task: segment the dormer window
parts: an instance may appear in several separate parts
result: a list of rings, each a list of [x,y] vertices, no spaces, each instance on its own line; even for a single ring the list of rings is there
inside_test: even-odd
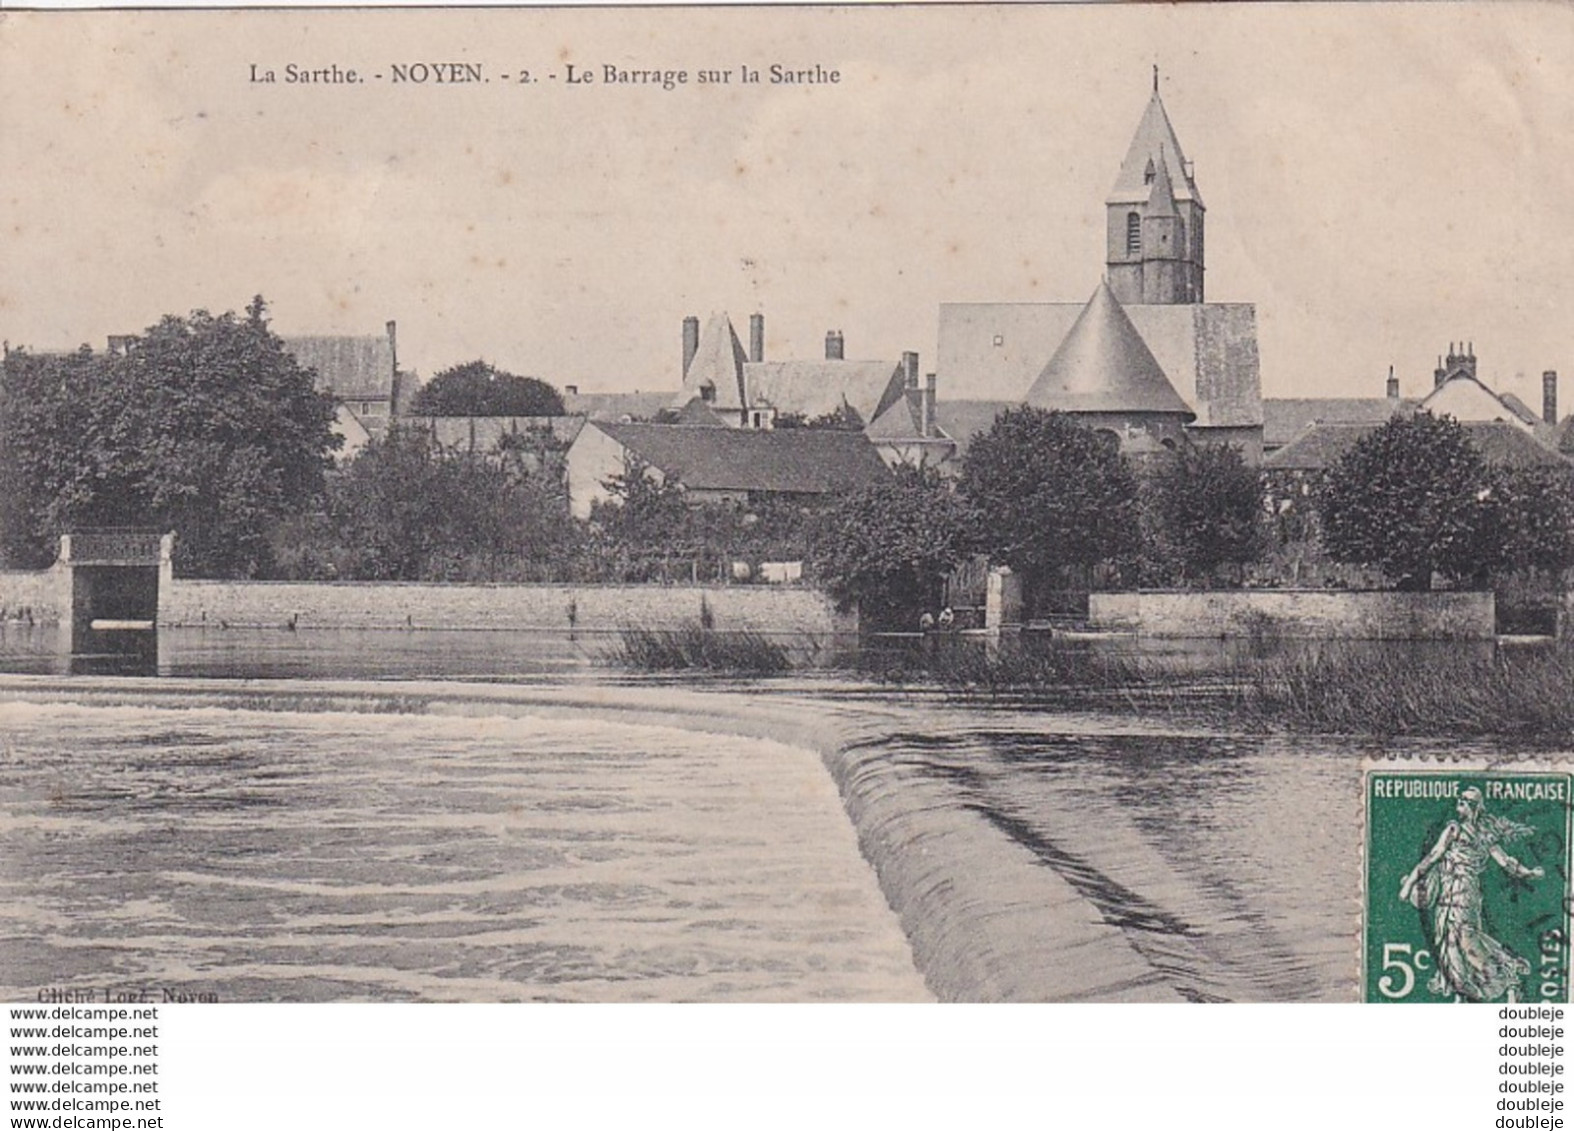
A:
[[[1139,213],[1133,211],[1127,213],[1126,228],[1126,254],[1130,257],[1140,256],[1142,247],[1141,232],[1141,218]]]
[[[1148,185],[1152,184],[1156,177],[1156,168],[1153,160],[1150,156],[1145,169],[1144,178],[1144,184]]]

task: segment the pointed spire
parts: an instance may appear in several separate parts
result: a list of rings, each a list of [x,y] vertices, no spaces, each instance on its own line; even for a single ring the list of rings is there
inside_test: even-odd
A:
[[[1045,409],[1087,413],[1166,413],[1195,419],[1195,414],[1180,397],[1107,284],[1101,283],[1028,393],[1025,403]]]
[[[1176,200],[1193,200],[1201,206],[1201,198],[1193,179],[1191,163],[1187,161],[1158,93],[1155,88],[1130,144],[1115,184],[1106,202],[1110,204],[1139,203],[1145,201],[1150,180],[1146,175],[1149,162],[1166,165]]]
[[[1167,163],[1163,158],[1163,149],[1161,145],[1160,156],[1147,203],[1146,216],[1150,218],[1155,217],[1172,217],[1178,215],[1172,183],[1168,171]]]

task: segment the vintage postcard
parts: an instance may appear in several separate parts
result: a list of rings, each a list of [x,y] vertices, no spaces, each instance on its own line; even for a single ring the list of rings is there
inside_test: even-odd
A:
[[[982,5],[0,12],[0,993],[15,1002],[1567,1002],[1573,671],[1567,597],[1574,560],[1574,239],[1574,9],[1554,4]]]

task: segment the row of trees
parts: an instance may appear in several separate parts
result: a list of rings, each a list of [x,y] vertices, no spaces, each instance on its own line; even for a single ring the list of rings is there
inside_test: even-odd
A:
[[[1109,585],[1240,584],[1245,566],[1261,560],[1271,543],[1265,507],[1274,505],[1263,478],[1230,447],[1185,447],[1139,470],[1114,445],[1061,414],[1025,408],[1005,412],[972,443],[955,488],[931,474],[901,471],[893,482],[843,498],[826,514],[817,548],[818,575],[837,599],[875,610],[877,619],[908,618],[916,609],[934,608],[947,575],[971,555],[982,554],[1022,575],[1029,595],[1059,587],[1088,589],[1097,577]],[[1481,587],[1514,572],[1558,573],[1574,565],[1574,491],[1568,469],[1507,469],[1488,466],[1459,423],[1424,414],[1396,419],[1360,442],[1306,490],[1312,529],[1333,561],[1379,569],[1399,588],[1429,588],[1435,578]]]
[[[744,507],[690,505],[677,484],[655,485],[635,466],[611,484],[616,499],[583,524],[571,518],[563,472],[564,448],[549,432],[525,432],[487,457],[436,452],[428,435],[396,429],[335,470],[334,406],[269,329],[260,297],[244,313],[166,318],[122,350],[61,356],[8,352],[0,376],[0,547],[9,566],[47,565],[60,531],[87,526],[138,525],[177,530],[177,568],[188,576],[401,579],[637,580],[725,574],[732,560],[804,559],[837,598],[895,611],[934,605],[942,581],[959,562],[980,553],[1023,574],[1031,589],[1116,584],[1234,584],[1267,547],[1263,481],[1232,448],[1184,448],[1140,471],[1112,443],[1066,416],[1028,408],[1006,411],[974,442],[955,484],[912,470],[821,509],[785,500]],[[1378,568],[1402,588],[1427,587],[1435,577],[1481,586],[1508,571],[1559,572],[1574,563],[1574,501],[1567,474],[1511,471],[1487,465],[1458,424],[1424,414],[1396,419],[1358,444],[1309,490],[1308,524],[1331,559]],[[546,416],[563,411],[555,389],[476,362],[447,371],[423,387],[417,413]]]
[[[1056,588],[1087,589],[1098,573],[1111,584],[1170,583],[1190,578],[1213,582],[1229,567],[1257,559],[1266,543],[1261,486],[1234,448],[1182,448],[1142,473],[1108,438],[1078,424],[1068,415],[1026,407],[1002,412],[989,430],[974,439],[954,487],[932,472],[899,468],[893,483],[858,492],[839,501],[825,516],[816,550],[817,573],[841,602],[875,610],[876,620],[904,620],[916,609],[936,607],[946,577],[967,558],[981,554],[1021,575],[1029,595]]]
[[[1358,443],[1331,468],[1315,494],[1322,543],[1335,560],[1377,567],[1401,589],[1429,589],[1434,576],[1483,588],[1502,573],[1520,571],[1560,572],[1574,564],[1574,498],[1567,469],[1501,468],[1488,465],[1457,421],[1424,413],[1397,418]]]
[[[339,472],[333,462],[342,440],[332,429],[336,407],[269,328],[265,301],[258,296],[242,315],[196,312],[186,318],[169,317],[106,354],[84,348],[67,356],[7,350],[0,372],[0,556],[6,566],[37,569],[53,561],[60,532],[94,526],[141,526],[178,531],[176,567],[185,575],[215,577],[285,576],[383,578],[545,575],[561,570],[579,549],[561,482],[561,452],[507,451],[499,461],[435,459],[424,436],[390,435]],[[478,361],[444,370],[421,388],[410,409],[418,415],[555,416],[564,412],[558,391],[537,379],[515,376]]]

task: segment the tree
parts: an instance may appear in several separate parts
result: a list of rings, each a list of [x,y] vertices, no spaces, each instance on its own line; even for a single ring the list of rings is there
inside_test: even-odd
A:
[[[842,607],[859,606],[868,622],[913,625],[920,611],[937,607],[945,578],[971,553],[970,518],[965,502],[931,470],[901,466],[889,481],[866,487],[840,498],[819,516],[814,539],[814,573]]]
[[[437,416],[515,416],[532,417],[559,416],[564,414],[563,402],[557,390],[547,383],[535,378],[515,375],[498,369],[484,361],[477,360],[443,370],[420,388],[411,404],[412,415]]]
[[[1044,583],[1068,567],[1084,570],[1134,551],[1141,542],[1137,482],[1130,465],[1113,444],[1062,413],[1025,407],[1001,412],[989,430],[972,439],[957,486],[974,511],[979,548],[1023,575],[1030,588]]]
[[[1338,561],[1378,568],[1402,589],[1429,590],[1434,573],[1453,580],[1482,578],[1502,561],[1502,543],[1494,537],[1493,476],[1460,425],[1451,418],[1419,413],[1395,418],[1354,445],[1329,470],[1318,496],[1322,541],[1329,555]]]
[[[690,521],[689,507],[682,484],[676,478],[654,476],[646,463],[626,453],[623,472],[614,475],[603,484],[611,496],[606,502],[598,501],[592,506],[591,521],[610,537],[627,548],[637,550],[656,545],[687,550],[682,533]]]
[[[61,531],[80,526],[141,525],[176,531],[176,569],[191,576],[248,577],[268,568],[269,526],[320,503],[332,452],[341,442],[332,430],[335,408],[332,398],[315,392],[311,373],[298,365],[267,326],[265,304],[259,295],[242,316],[196,311],[187,318],[167,317],[116,352],[97,355],[85,349],[64,359],[13,354],[5,360],[0,409],[0,463],[19,500],[11,507],[5,537],[9,557],[37,557]]]
[[[1502,547],[1501,564],[1508,569],[1537,571],[1558,574],[1574,565],[1574,477],[1568,469],[1499,469],[1494,472],[1489,502],[1493,527],[1486,535]]]
[[[394,427],[383,437],[369,443],[330,485],[327,529],[310,531],[312,572],[321,574],[330,562],[332,576],[374,580],[545,580],[567,573],[581,541],[578,525],[571,519],[566,489],[556,469],[518,462],[508,451],[498,457],[440,452],[421,430]]]
[[[1256,561],[1265,549],[1262,482],[1254,469],[1247,467],[1239,449],[1233,447],[1185,445],[1160,464],[1151,477],[1152,512],[1160,555],[1179,568],[1182,575],[1211,579],[1221,567]]]

